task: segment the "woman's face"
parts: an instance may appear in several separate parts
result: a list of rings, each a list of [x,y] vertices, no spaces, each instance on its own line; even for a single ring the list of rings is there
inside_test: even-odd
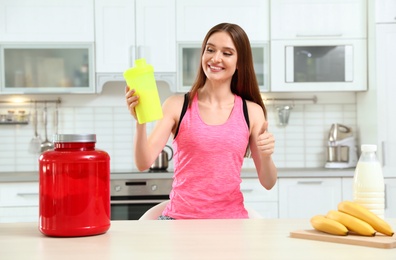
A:
[[[202,67],[205,74],[208,80],[222,82],[226,81],[230,81],[237,67],[237,54],[236,49],[232,40],[228,33],[224,32],[216,32],[210,36],[206,44],[206,46],[202,56]]]

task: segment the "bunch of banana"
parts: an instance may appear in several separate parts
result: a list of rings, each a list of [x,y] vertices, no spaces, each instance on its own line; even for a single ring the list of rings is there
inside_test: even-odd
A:
[[[339,203],[338,207],[338,211],[340,211],[355,217],[363,221],[364,221],[373,227],[376,231],[388,236],[393,236],[394,233],[391,226],[384,220],[376,215],[366,208],[354,202],[348,201],[344,201]]]
[[[348,230],[353,232],[359,235],[366,236],[374,236],[376,232],[373,227],[366,222],[355,217],[351,215],[339,211],[333,210],[331,210],[327,213],[326,218],[334,220],[344,225]]]
[[[364,236],[374,236],[378,232],[392,237],[394,233],[391,226],[384,220],[364,207],[354,202],[348,201],[344,201],[338,204],[338,210],[330,210],[326,216],[321,215],[317,215],[311,218],[310,223],[316,230],[335,235],[347,235],[350,231],[356,234]]]
[[[317,215],[313,217],[312,217],[310,221],[312,226],[317,230],[327,233],[335,235],[340,235],[344,236],[348,234],[348,230],[345,226],[338,222],[334,220],[324,217],[326,216],[321,215]]]

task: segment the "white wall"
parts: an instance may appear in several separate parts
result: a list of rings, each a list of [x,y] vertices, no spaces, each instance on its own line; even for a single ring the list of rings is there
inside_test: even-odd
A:
[[[269,129],[276,137],[276,148],[273,158],[278,167],[284,168],[309,167],[323,167],[326,156],[327,135],[332,123],[342,123],[356,130],[356,94],[347,92],[343,93],[298,93],[266,94],[267,98],[280,97],[285,98],[311,98],[315,94],[318,98],[318,104],[308,101],[266,101],[268,111]],[[111,171],[130,171],[135,170],[133,159],[132,146],[134,130],[134,122],[126,107],[124,97],[124,82],[112,82],[105,85],[102,94],[54,95],[40,95],[22,96],[26,99],[38,100],[55,99],[61,96],[59,133],[93,133],[97,135],[97,141],[96,148],[107,151],[111,156]],[[31,123],[27,125],[0,125],[0,172],[25,171],[38,171],[38,155],[28,153],[29,143],[33,136],[33,127]],[[277,125],[276,105],[289,104],[294,106],[290,116],[289,125],[283,128]],[[162,102],[171,94],[168,85],[162,82],[157,82]],[[49,128],[50,138],[52,140],[54,103],[49,105]],[[249,168],[254,167],[252,159],[245,159],[244,167]],[[12,104],[1,104],[0,109],[7,110]],[[17,107],[31,111],[32,104]],[[39,134],[44,137],[43,125],[40,121]],[[9,96],[0,96],[0,100],[8,100],[15,97]],[[153,125],[149,124],[147,129],[151,129]],[[42,103],[39,110],[42,111]]]

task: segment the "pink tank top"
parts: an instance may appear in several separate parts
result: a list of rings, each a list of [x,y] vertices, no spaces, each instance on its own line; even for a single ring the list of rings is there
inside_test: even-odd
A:
[[[234,107],[227,121],[221,125],[208,125],[204,123],[199,114],[197,94],[193,99],[191,107],[187,109],[179,127],[179,131],[173,142],[174,154],[174,178],[172,190],[170,194],[170,202],[164,210],[163,215],[178,219],[211,219],[248,218],[248,214],[244,207],[243,195],[240,190],[241,179],[240,174],[244,156],[249,139],[249,130],[243,114],[243,102],[241,98],[235,95]]]

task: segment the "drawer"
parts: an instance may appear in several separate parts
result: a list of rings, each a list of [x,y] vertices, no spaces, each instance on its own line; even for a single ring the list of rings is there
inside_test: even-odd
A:
[[[258,179],[259,178],[243,178],[242,181],[240,188],[241,186],[241,192],[243,193],[245,202],[246,201],[278,201],[278,186],[276,183],[275,186],[270,190],[266,190],[260,183]]]
[[[38,182],[21,182],[19,183],[4,183],[0,184],[0,207],[19,206],[38,206],[39,202],[39,186]]]
[[[22,222],[37,222],[39,218],[39,207],[37,206],[25,206],[23,207],[0,207],[0,221],[1,223]]]

